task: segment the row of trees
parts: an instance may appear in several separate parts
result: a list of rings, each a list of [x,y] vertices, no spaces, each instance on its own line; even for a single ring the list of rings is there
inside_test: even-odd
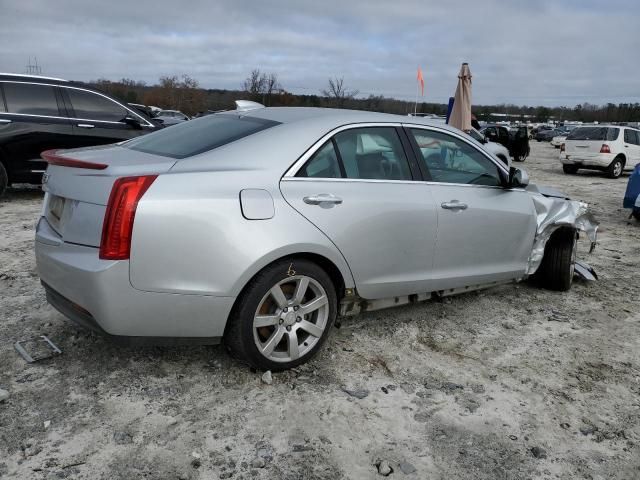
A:
[[[277,74],[253,69],[238,90],[203,89],[195,79],[187,75],[161,77],[157,85],[148,86],[144,83],[125,78],[119,81],[97,80],[89,84],[129,103],[140,103],[171,109],[177,109],[191,115],[209,110],[215,111],[234,108],[234,100],[245,99],[256,101],[268,106],[300,106],[345,108],[401,114],[413,112],[414,106],[413,102],[378,96],[358,97],[358,90],[348,88],[343,77],[330,78],[326,88],[321,90],[320,95],[299,95],[288,92],[284,89]],[[474,113],[480,119],[489,120],[492,113],[507,113],[514,119],[545,121],[551,119],[590,122],[640,122],[640,103],[609,103],[602,106],[584,103],[572,108],[568,107],[520,106],[507,104],[473,106]],[[420,103],[417,111],[421,113],[446,114],[447,104]]]

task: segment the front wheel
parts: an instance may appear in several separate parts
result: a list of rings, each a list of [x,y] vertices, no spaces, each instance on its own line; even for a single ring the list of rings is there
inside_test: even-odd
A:
[[[534,276],[544,288],[559,291],[567,291],[571,288],[575,267],[577,248],[577,234],[575,230],[570,228],[562,228],[553,233],[546,245],[542,262]]]
[[[308,361],[320,348],[326,339],[336,317],[337,307],[337,297],[334,285],[326,272],[313,262],[301,259],[287,259],[272,264],[256,275],[238,298],[236,306],[230,317],[223,341],[232,356],[256,368],[266,370],[282,370],[294,367]]]

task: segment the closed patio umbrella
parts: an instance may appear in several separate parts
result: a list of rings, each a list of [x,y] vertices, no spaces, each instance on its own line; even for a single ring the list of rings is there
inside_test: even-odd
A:
[[[464,131],[468,131],[472,129],[471,120],[471,114],[472,76],[469,68],[468,63],[463,63],[458,78],[458,82],[455,94],[453,109],[449,121],[449,125]]]

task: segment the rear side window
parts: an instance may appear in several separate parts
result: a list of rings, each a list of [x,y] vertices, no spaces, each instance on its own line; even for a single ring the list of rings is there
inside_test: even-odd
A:
[[[126,143],[126,147],[134,150],[177,159],[181,159],[209,151],[251,135],[279,124],[279,122],[257,118],[247,117],[239,117],[227,114],[210,115],[172,126],[144,136],[138,137]]]
[[[619,132],[619,128],[603,127],[579,127],[571,131],[567,136],[567,140],[582,140],[603,141],[607,140],[612,141],[617,139]]]
[[[54,87],[46,85],[7,82],[3,84],[8,113],[50,116],[60,116],[56,99]]]
[[[119,122],[123,120],[127,115],[127,110],[121,106],[107,98],[91,92],[69,88],[65,88],[66,91],[69,96],[75,114],[75,118],[91,120]]]
[[[326,143],[316,152],[298,174],[298,176],[316,178],[340,178],[342,177],[338,159],[335,150],[332,139]]]
[[[624,132],[624,139],[625,143],[628,143],[636,145],[640,145],[640,132],[633,130],[629,129],[625,129]]]
[[[397,132],[394,127],[372,127],[346,130],[335,135],[335,140],[345,172],[347,178],[360,179],[405,180],[412,180],[409,164]]]

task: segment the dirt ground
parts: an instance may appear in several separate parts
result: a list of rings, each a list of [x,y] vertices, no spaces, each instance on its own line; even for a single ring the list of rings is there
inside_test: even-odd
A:
[[[76,328],[47,304],[35,268],[32,239],[43,195],[36,188],[13,188],[0,201],[0,388],[9,391],[9,398],[0,404],[0,478],[41,479],[75,478],[90,479],[366,479],[378,476],[377,464],[388,461],[392,478],[440,479],[585,478],[640,478],[640,298],[637,291],[640,254],[640,226],[621,207],[627,177],[613,181],[595,173],[563,175],[554,147],[532,142],[532,156],[523,164],[534,183],[552,186],[590,203],[601,225],[598,249],[588,256],[586,240],[580,240],[580,257],[593,265],[601,279],[594,283],[576,282],[569,293],[548,292],[525,283],[345,319],[313,362],[292,371],[274,374],[270,386],[261,380],[262,372],[253,372],[231,360],[222,347],[124,348]],[[58,358],[29,365],[13,350],[15,340],[46,334],[64,351]],[[359,398],[344,391],[363,389]]]

